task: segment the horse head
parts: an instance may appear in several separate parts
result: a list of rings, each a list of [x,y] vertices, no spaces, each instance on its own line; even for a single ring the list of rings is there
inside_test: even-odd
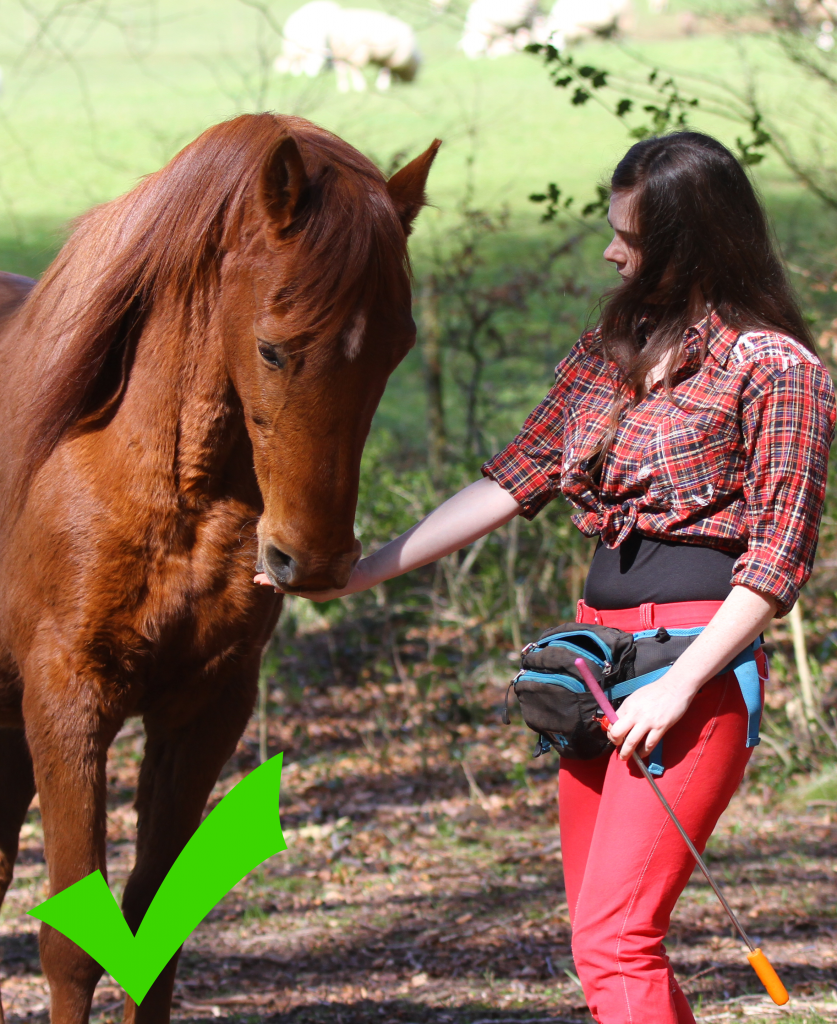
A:
[[[415,342],[406,242],[413,220],[425,201],[425,184],[439,141],[387,181],[372,164],[334,136],[297,132],[280,139],[264,161],[243,247],[224,263],[221,290],[224,344],[229,372],[242,404],[264,506],[258,529],[258,569],[285,592],[343,587],[361,551],[353,530],[363,446],[388,377]]]

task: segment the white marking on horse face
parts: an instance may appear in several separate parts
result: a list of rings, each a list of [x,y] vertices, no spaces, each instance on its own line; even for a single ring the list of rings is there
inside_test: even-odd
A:
[[[362,311],[358,311],[355,315],[352,322],[346,332],[345,336],[344,351],[346,356],[349,361],[353,361],[359,353],[364,339],[366,328],[366,314]]]

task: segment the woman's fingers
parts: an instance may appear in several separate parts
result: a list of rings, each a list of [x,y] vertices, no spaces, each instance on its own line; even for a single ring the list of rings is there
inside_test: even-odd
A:
[[[277,593],[281,593],[280,588],[275,587],[265,573],[257,573],[254,577],[253,582],[256,584],[264,585],[273,587],[274,591]]]
[[[624,743],[631,732],[638,724],[638,720],[631,713],[623,714],[620,710],[620,717],[618,722],[611,726],[608,732],[608,737],[616,746],[620,746]]]
[[[637,727],[629,733],[627,738],[620,747],[619,756],[624,761],[630,759],[635,751],[643,758],[648,757],[653,751],[664,735],[665,730],[658,728],[649,729],[645,727]]]
[[[647,725],[644,729],[641,725],[637,724],[632,728],[619,748],[619,756],[621,760],[626,761],[630,759],[634,751],[641,743],[647,731]]]
[[[345,590],[331,590],[329,591],[305,592],[294,592],[293,596],[296,596],[320,603],[332,600],[339,597],[345,596],[349,591]],[[254,576],[253,582],[256,584],[272,586],[276,593],[285,593],[280,589],[275,587],[265,573],[259,573]]]
[[[608,732],[608,737],[620,750],[620,758],[624,761],[628,760],[636,749],[642,757],[650,754],[664,734],[665,730],[659,724],[650,722],[643,716],[634,721],[632,716],[624,715]]]
[[[615,723],[611,723],[607,731],[608,739],[617,746],[621,744],[630,728],[632,723],[624,716],[620,716],[619,720]]]
[[[642,756],[649,756],[662,738],[664,734],[663,730],[657,729],[651,729],[645,737],[644,748],[642,752]]]

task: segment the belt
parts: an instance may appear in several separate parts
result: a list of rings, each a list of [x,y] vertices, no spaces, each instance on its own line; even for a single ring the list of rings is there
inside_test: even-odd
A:
[[[630,632],[662,627],[671,628],[687,628],[699,625],[707,625],[722,605],[723,601],[694,601],[657,604],[650,602],[634,608],[609,610],[596,610],[580,599],[577,606],[577,622],[600,625],[617,628]]]

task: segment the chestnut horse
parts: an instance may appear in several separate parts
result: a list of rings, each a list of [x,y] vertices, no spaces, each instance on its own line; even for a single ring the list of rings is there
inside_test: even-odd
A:
[[[388,376],[414,342],[406,243],[411,223],[425,201],[425,181],[439,141],[387,181],[367,159],[339,138],[297,117],[246,115],[210,129],[130,193],[86,215],[44,277],[15,312],[26,283],[7,275],[0,289],[0,401],[4,454],[0,464],[0,896],[10,883],[20,827],[35,790],[39,793],[51,895],[106,865],[106,755],[126,716],[142,715],[147,739],[139,780],[136,864],[124,891],[125,918],[135,932],[162,879],[195,829],[223,764],[230,757],[253,709],[261,653],[277,620],[282,597],[251,582],[256,565],[286,592],[343,586],[360,551],[353,532],[362,448]],[[102,968],[75,944],[44,924],[39,938],[54,1024],[85,1022]],[[177,957],[173,958],[139,1006],[126,999],[127,1021],[168,1021]]]

